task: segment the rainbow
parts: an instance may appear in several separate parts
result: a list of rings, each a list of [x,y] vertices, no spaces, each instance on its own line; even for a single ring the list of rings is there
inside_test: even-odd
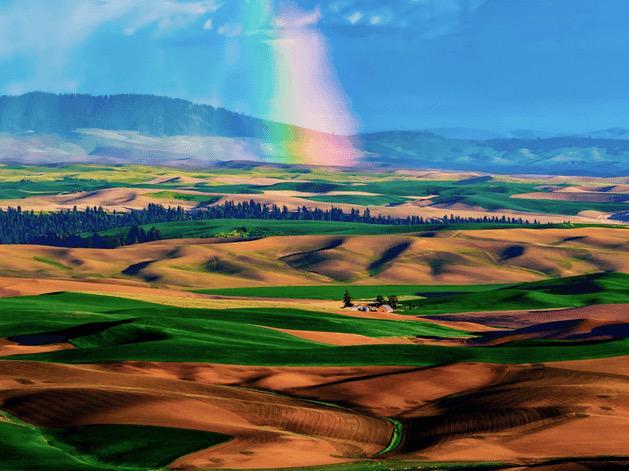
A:
[[[242,52],[240,58],[255,64],[256,95],[264,102],[268,117],[278,123],[269,129],[264,139],[268,144],[265,151],[265,157],[289,163],[343,166],[353,165],[361,153],[351,136],[356,133],[357,125],[330,60],[327,42],[324,36],[317,28],[321,12],[301,10],[290,0],[251,0],[244,3],[241,12],[242,28],[243,32],[257,35],[269,47],[269,54],[263,59],[246,50],[247,41],[241,41]],[[279,123],[291,123],[291,127]]]

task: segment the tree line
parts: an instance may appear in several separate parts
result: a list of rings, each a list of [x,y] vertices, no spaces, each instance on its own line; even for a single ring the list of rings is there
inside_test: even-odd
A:
[[[154,227],[147,231],[141,227],[166,222],[223,219],[248,219],[352,222],[370,224],[399,225],[450,224],[485,223],[522,225],[539,224],[537,220],[530,221],[522,218],[499,216],[476,218],[451,215],[440,218],[424,218],[419,216],[396,217],[371,214],[368,208],[363,211],[353,209],[348,212],[336,207],[327,209],[300,207],[290,211],[286,206],[268,205],[251,200],[244,202],[227,201],[220,204],[187,210],[182,207],[167,207],[152,203],[143,209],[124,211],[107,211],[101,207],[76,208],[52,212],[39,212],[17,208],[0,209],[0,244],[37,244],[57,246],[108,248],[161,239],[161,234]],[[107,230],[126,228],[127,232],[108,235]]]

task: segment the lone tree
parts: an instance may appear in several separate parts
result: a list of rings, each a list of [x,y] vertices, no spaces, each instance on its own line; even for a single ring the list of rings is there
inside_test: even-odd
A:
[[[343,298],[343,307],[348,308],[346,307],[351,307],[353,306],[352,299],[347,289],[346,288]]]
[[[387,302],[390,307],[395,310],[398,306],[399,304],[399,300],[397,296],[395,295],[389,295],[388,298]]]
[[[385,304],[385,299],[382,295],[378,295],[375,299],[374,303],[376,306],[380,306],[384,304]]]

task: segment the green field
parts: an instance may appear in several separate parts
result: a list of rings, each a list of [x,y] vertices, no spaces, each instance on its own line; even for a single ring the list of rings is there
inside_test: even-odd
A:
[[[0,422],[0,470],[23,471],[58,470],[81,471],[116,470],[131,471],[163,468],[174,460],[183,455],[224,442],[230,438],[217,433],[159,427],[126,425],[95,425],[67,428],[52,429],[40,428],[9,418],[8,422]]]
[[[116,187],[122,185],[103,180],[78,179],[70,177],[66,177],[59,180],[47,181],[34,181],[29,179],[25,179],[17,181],[0,181],[0,199],[20,199],[34,196],[51,195],[69,193],[84,191],[91,191]],[[2,174],[0,167],[0,177]]]
[[[142,226],[146,231],[153,227],[159,230],[162,237],[166,239],[183,238],[206,238],[233,232],[240,228],[246,228],[250,231],[259,231],[268,236],[273,235],[283,236],[292,235],[373,235],[385,234],[409,233],[427,230],[425,226],[400,226],[357,223],[326,221],[291,221],[244,219],[219,219],[213,220],[186,221],[149,224]],[[125,234],[129,228],[119,228],[100,232],[102,236]]]
[[[554,214],[575,215],[582,211],[589,210],[608,212],[617,212],[629,209],[629,204],[622,202],[610,202],[602,203],[548,200],[519,199],[511,197],[517,194],[541,191],[537,183],[520,183],[492,180],[467,183],[456,181],[388,180],[372,181],[362,184],[352,184],[321,180],[313,182],[289,182],[270,185],[228,185],[211,187],[204,184],[196,184],[195,188],[203,191],[225,193],[260,193],[264,190],[291,190],[309,193],[322,193],[330,191],[358,191],[372,193],[375,195],[320,195],[306,197],[313,201],[343,204],[372,205],[379,206],[401,204],[415,197],[433,195],[432,204],[447,204],[460,203],[483,208],[487,210],[508,210]]]
[[[215,193],[232,194],[261,194],[264,187],[256,185],[237,184],[227,185],[212,185],[205,183],[198,183],[194,185],[193,189],[200,191]]]
[[[346,288],[354,299],[373,299],[380,294],[384,296],[392,295],[401,296],[422,296],[434,293],[450,293],[485,292],[513,285],[509,284],[500,285],[490,284],[486,285],[330,285],[308,286],[288,286],[216,289],[194,290],[200,293],[217,295],[278,298],[305,299],[342,300]]]
[[[170,190],[165,190],[161,191],[147,194],[147,196],[160,199],[174,199],[184,201],[191,201],[193,202],[210,204],[217,201],[220,197],[209,195],[196,194],[182,193]]]
[[[198,220],[169,222],[144,225],[140,226],[147,231],[154,227],[159,230],[162,239],[204,238],[217,237],[222,237],[229,234],[242,237],[320,235],[369,235],[408,234],[429,235],[437,231],[480,230],[509,229],[515,225],[490,223],[443,224],[403,225],[387,225],[329,221],[294,221],[251,219],[216,219],[214,220]],[[549,229],[569,229],[577,227],[600,227],[600,225],[544,224],[526,226],[530,228]],[[124,227],[97,232],[102,236],[126,235],[130,227]],[[609,227],[625,228],[629,226],[604,226]],[[92,234],[82,234],[83,238]]]
[[[390,195],[326,195],[307,197],[308,200],[319,202],[324,202],[344,204],[352,204],[366,206],[389,206],[402,204],[412,200],[412,198],[402,196]]]
[[[292,353],[305,355],[304,362],[316,362],[317,352],[332,348],[270,329],[265,327],[350,333],[374,337],[417,335],[452,337],[465,336],[465,332],[425,323],[359,319],[338,315],[299,310],[258,308],[224,310],[190,309],[159,305],[119,298],[67,293],[42,296],[0,299],[0,337],[8,337],[21,341],[66,338],[78,348],[64,352],[34,355],[34,359],[68,362],[101,361],[108,359],[148,359],[168,361],[208,361],[262,364],[269,362],[292,363]],[[21,312],[19,319],[12,316],[13,312]]]
[[[513,346],[464,348],[426,345],[400,345],[396,344],[336,347],[311,342],[265,327],[350,333],[374,337],[400,336],[459,337],[468,335],[461,331],[426,323],[411,321],[391,321],[355,318],[332,314],[290,309],[264,309],[260,308],[220,310],[179,308],[119,298],[67,293],[40,296],[0,299],[0,335],[21,342],[57,342],[64,338],[74,345],[76,349],[20,356],[25,359],[73,363],[127,360],[184,361],[258,365],[402,365],[427,366],[456,361],[474,361],[504,363],[519,363],[613,356],[629,353],[629,339],[583,346],[540,342]]]
[[[368,184],[364,187],[365,191],[380,193],[384,191],[389,191],[393,194],[422,195],[439,195],[431,200],[436,204],[442,204],[461,203],[473,206],[478,206],[488,210],[506,209],[527,212],[533,212],[574,215],[586,209],[608,211],[612,212],[626,209],[627,205],[623,203],[591,203],[545,200],[514,199],[510,197],[516,194],[538,191],[538,185],[529,183],[518,183],[489,180],[477,183],[465,183],[458,181],[424,182],[413,184],[407,182],[395,181]]]
[[[557,214],[570,216],[586,210],[609,212],[618,212],[629,209],[629,204],[623,201],[602,203],[511,198],[516,194],[545,191],[537,181],[517,182],[498,177],[461,180],[424,180],[408,177],[392,178],[387,174],[338,172],[320,169],[278,169],[261,167],[252,169],[213,169],[205,173],[180,170],[176,174],[207,180],[191,184],[185,184],[175,179],[161,183],[150,183],[156,178],[172,175],[172,170],[138,165],[122,166],[92,165],[69,165],[57,167],[22,166],[0,166],[0,199],[16,199],[39,195],[51,195],[118,187],[152,188],[159,190],[152,194],[157,199],[170,198],[200,202],[212,201],[211,197],[181,193],[176,190],[189,189],[216,194],[250,194],[254,197],[266,190],[288,190],[319,194],[305,197],[311,201],[372,206],[398,205],[416,197],[432,195],[432,204],[446,204],[460,203],[483,208],[490,211],[503,210]],[[212,181],[214,176],[238,176],[245,175],[278,178],[286,181],[272,184],[255,184],[251,183],[217,184]],[[354,195],[350,194],[328,195],[331,191],[373,193],[373,195]]]
[[[215,433],[192,430],[149,426],[123,425],[88,425],[75,427],[55,429],[44,429],[43,434],[51,445],[65,451],[86,461],[93,461],[115,467],[162,468],[183,455],[227,441],[230,437]]]
[[[420,300],[408,300],[402,302],[404,314],[419,314],[426,315],[473,311],[544,309],[571,307],[580,307],[595,304],[606,304],[629,303],[629,274],[617,273],[600,273],[566,278],[554,279],[515,285],[507,287],[499,287],[488,292],[454,293],[443,296],[435,296]]]
[[[372,300],[379,294],[385,296],[394,295],[414,298],[401,301],[400,314],[439,314],[472,311],[526,309],[542,309],[564,307],[578,307],[595,304],[629,303],[629,275],[621,273],[599,273],[595,274],[525,283],[472,285],[350,285],[292,286],[211,289],[195,290],[200,293],[225,296],[341,300],[345,291],[348,290],[353,299],[363,299]]]
[[[345,188],[344,185],[326,180],[319,179],[317,180],[310,179],[306,182],[300,181],[292,181],[277,183],[269,186],[265,189],[276,191],[282,191],[286,190],[303,192],[308,193],[325,193]]]
[[[489,210],[512,210],[516,211],[571,215],[575,215],[584,210],[593,210],[611,212],[623,211],[629,209],[629,204],[621,202],[615,203],[594,203],[550,200],[517,199],[511,197],[517,194],[540,191],[537,184],[527,183],[518,183],[488,180],[477,183],[463,183],[459,181],[426,181],[390,180],[389,181],[373,182],[357,186],[353,185],[337,186],[336,191],[362,191],[382,195],[378,197],[355,196],[353,202],[350,195],[324,196],[310,197],[314,200],[341,203],[368,204],[384,204],[404,202],[403,197],[437,195],[431,201],[435,204],[445,204],[460,203],[472,206],[476,206]],[[369,198],[379,198],[369,203]],[[360,202],[363,197],[365,202]]]

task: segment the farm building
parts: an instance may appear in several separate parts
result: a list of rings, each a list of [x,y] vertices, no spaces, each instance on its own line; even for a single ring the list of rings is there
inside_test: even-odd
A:
[[[382,312],[393,313],[394,309],[390,305],[386,304],[378,306],[374,304],[367,305],[356,305],[351,307],[352,310],[364,312]]]

